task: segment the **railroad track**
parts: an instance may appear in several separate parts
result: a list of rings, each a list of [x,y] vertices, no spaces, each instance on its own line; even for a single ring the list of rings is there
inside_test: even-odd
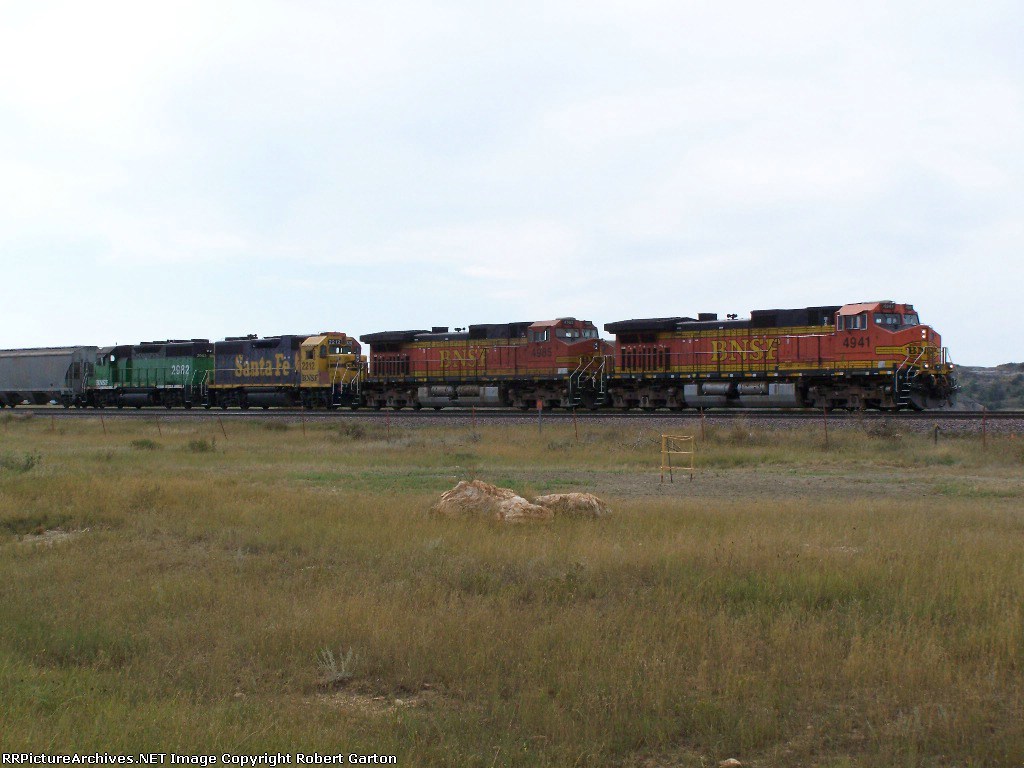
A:
[[[447,408],[442,411],[402,409],[398,411],[363,409],[312,410],[279,408],[269,409],[177,409],[150,408],[66,409],[59,406],[20,406],[15,409],[5,409],[2,413],[17,417],[20,413],[61,418],[113,418],[136,419],[178,419],[197,420],[221,418],[233,419],[301,419],[316,421],[360,418],[443,421],[454,417],[469,418],[483,421],[499,419],[528,420],[615,420],[667,419],[685,421],[700,417],[701,412],[690,409],[679,412],[664,410],[649,411],[633,410],[624,412],[607,409],[596,411],[545,410],[539,418],[537,411],[523,411],[507,409],[485,409]],[[835,411],[827,414],[827,419],[836,421],[892,419],[898,422],[975,421],[1003,421],[1024,420],[1024,410],[1008,411],[934,411],[889,413],[874,411]],[[806,410],[710,409],[702,413],[707,419],[788,420],[822,420],[822,411]]]

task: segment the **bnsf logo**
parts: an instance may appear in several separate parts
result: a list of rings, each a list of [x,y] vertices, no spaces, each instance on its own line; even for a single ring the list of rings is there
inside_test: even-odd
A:
[[[773,361],[777,359],[778,339],[737,339],[733,340],[717,340],[711,342],[712,362],[762,361]]]
[[[487,349],[482,348],[471,348],[464,350],[440,350],[439,355],[440,364],[444,367],[455,369],[460,369],[475,368],[481,366],[486,366]]]

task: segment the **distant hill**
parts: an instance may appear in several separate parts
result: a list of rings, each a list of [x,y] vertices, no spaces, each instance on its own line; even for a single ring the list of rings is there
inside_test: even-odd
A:
[[[956,375],[960,388],[958,400],[961,407],[970,407],[971,400],[992,410],[1009,410],[1024,409],[1024,363],[1007,363],[993,367],[957,366]]]

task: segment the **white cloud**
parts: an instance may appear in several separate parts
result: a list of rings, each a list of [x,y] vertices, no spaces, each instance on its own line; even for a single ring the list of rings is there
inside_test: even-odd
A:
[[[1024,195],[1024,82],[1017,35],[1024,13],[1009,1],[973,6],[892,2],[674,3],[570,3],[530,1],[511,7],[454,2],[433,5],[263,1],[153,5],[127,2],[3,4],[0,39],[0,220],[0,261],[11,264],[0,290],[7,311],[0,346],[61,342],[71,316],[79,333],[96,340],[176,333],[175,321],[202,335],[335,325],[357,330],[577,314],[602,323],[621,318],[887,297],[914,302],[974,361],[996,363],[1012,353],[1008,307],[1015,306]],[[168,314],[153,275],[175,275],[175,289],[194,302],[181,319]],[[94,296],[133,291],[98,310]],[[54,278],[38,288],[32,272],[45,268]],[[304,295],[289,305],[273,287]],[[986,328],[971,307],[984,301]]]

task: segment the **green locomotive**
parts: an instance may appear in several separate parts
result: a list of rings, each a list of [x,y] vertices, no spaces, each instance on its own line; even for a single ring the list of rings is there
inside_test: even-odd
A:
[[[213,345],[205,339],[146,342],[136,345],[123,345],[99,349],[92,375],[86,385],[82,405],[99,408],[128,406],[137,408],[157,406],[190,408],[194,405],[201,405],[214,367]]]

